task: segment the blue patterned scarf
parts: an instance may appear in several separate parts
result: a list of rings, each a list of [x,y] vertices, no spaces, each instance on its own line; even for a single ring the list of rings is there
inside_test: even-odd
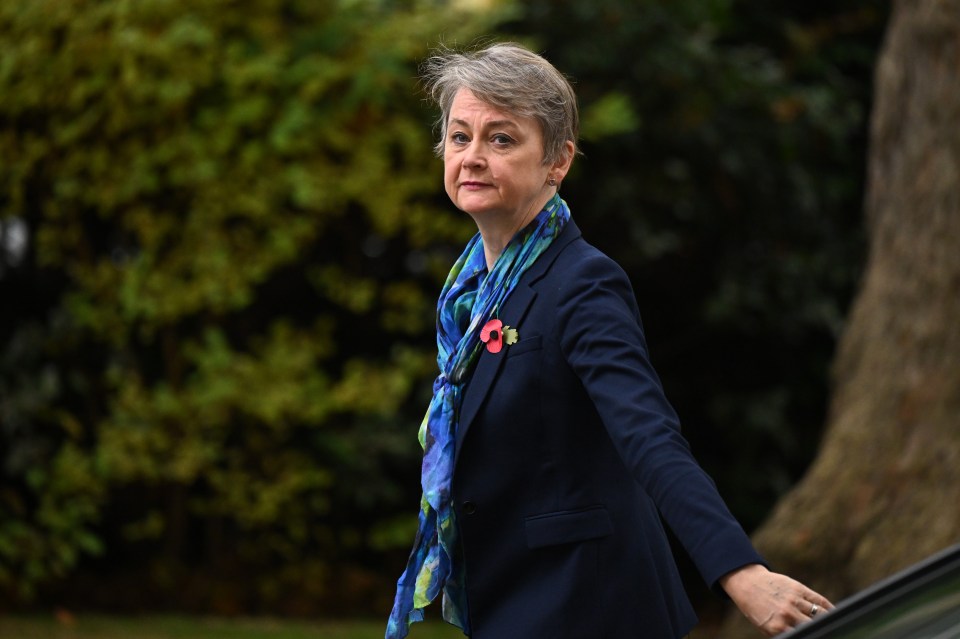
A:
[[[439,375],[433,384],[433,397],[419,430],[419,441],[424,451],[421,476],[423,490],[417,535],[406,569],[399,580],[394,604],[384,639],[402,639],[407,636],[410,624],[424,619],[423,609],[443,591],[442,618],[470,634],[464,576],[451,493],[456,437],[462,388],[471,375],[481,348],[480,332],[485,323],[497,317],[500,308],[524,273],[556,238],[571,216],[566,203],[556,194],[536,218],[511,240],[488,274],[480,234],[472,238],[450,272],[438,300],[437,331]]]

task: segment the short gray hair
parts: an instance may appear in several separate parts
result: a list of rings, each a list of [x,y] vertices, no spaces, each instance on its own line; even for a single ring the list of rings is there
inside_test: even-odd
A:
[[[445,48],[439,49],[421,65],[421,75],[426,91],[442,111],[438,123],[441,134],[435,148],[438,155],[442,157],[446,137],[449,114],[454,98],[459,90],[468,89],[481,101],[513,114],[534,118],[540,124],[543,137],[544,164],[550,164],[562,158],[566,141],[572,141],[576,153],[579,128],[579,117],[575,93],[568,79],[544,58],[515,43],[498,43],[476,51],[459,53]]]

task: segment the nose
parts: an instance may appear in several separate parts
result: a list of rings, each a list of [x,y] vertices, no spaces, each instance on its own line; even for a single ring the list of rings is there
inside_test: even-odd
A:
[[[462,167],[475,169],[485,167],[486,159],[482,146],[476,141],[471,141],[471,142],[464,151],[462,162]]]

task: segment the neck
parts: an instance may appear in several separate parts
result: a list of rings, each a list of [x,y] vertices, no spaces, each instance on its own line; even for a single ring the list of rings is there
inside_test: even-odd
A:
[[[483,241],[485,259],[488,270],[492,270],[495,263],[511,239],[522,229],[534,220],[556,193],[556,189],[551,189],[546,196],[535,201],[533,206],[522,215],[499,216],[478,216],[474,218]]]

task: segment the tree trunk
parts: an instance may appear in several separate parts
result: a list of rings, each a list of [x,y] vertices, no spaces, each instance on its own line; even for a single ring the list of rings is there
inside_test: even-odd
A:
[[[870,247],[869,262],[835,359],[833,396],[821,450],[805,478],[780,502],[754,539],[775,570],[791,575],[837,601],[949,545],[960,542],[960,0],[902,0],[895,3],[877,68],[866,208]],[[720,634],[725,639],[760,636],[734,611]]]

